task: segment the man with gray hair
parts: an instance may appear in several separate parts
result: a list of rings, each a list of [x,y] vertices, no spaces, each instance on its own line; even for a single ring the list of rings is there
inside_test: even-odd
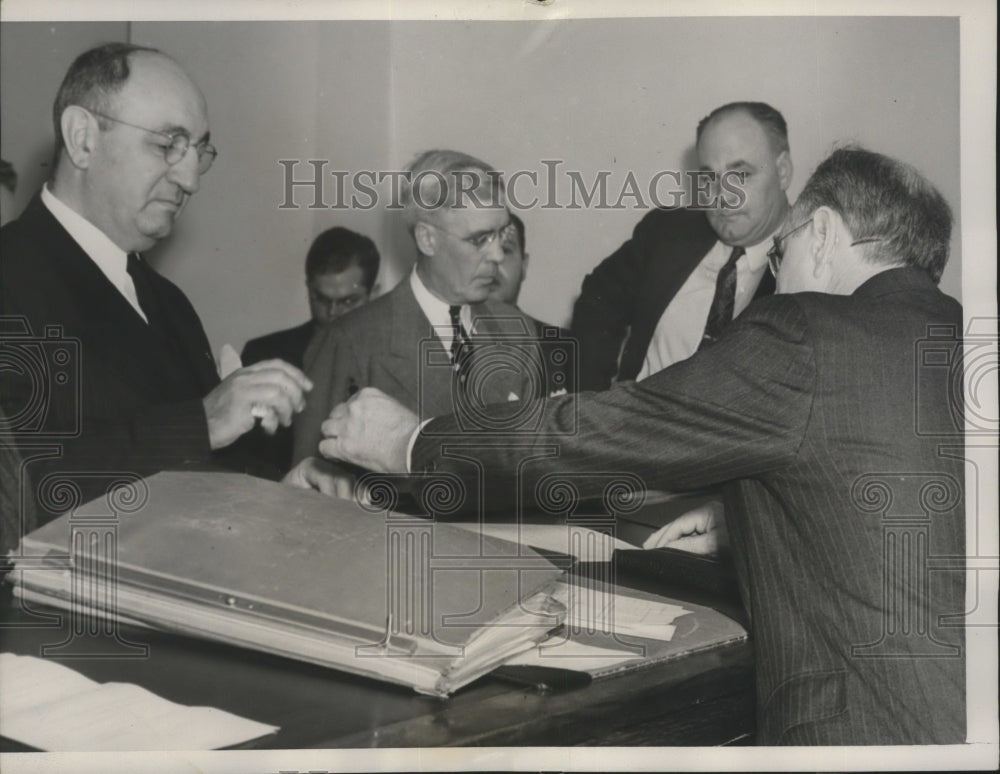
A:
[[[315,338],[305,356],[305,370],[315,384],[307,405],[295,423],[294,461],[298,463],[286,481],[306,486],[320,479],[313,476],[321,425],[332,409],[362,387],[375,386],[426,418],[493,403],[520,404],[546,394],[537,377],[542,367],[533,321],[514,306],[489,299],[504,257],[502,246],[514,228],[507,207],[501,174],[483,161],[454,150],[433,150],[420,154],[407,168],[401,193],[404,219],[418,251],[413,271],[389,293],[333,323]],[[340,478],[335,493],[346,496],[350,491],[349,478]],[[490,369],[490,362],[503,366]]]
[[[425,423],[378,391],[366,390],[332,411],[320,453],[386,473],[434,471],[468,478],[481,468],[504,482],[518,470],[518,486],[492,487],[483,496],[493,508],[510,503],[516,491],[531,496],[542,477],[572,471],[582,496],[594,496],[601,479],[578,475],[608,470],[632,471],[651,489],[675,491],[725,485],[725,521],[755,642],[758,741],[763,744],[958,744],[965,741],[965,579],[961,305],[936,287],[949,251],[952,218],[948,204],[915,169],[892,158],[860,149],[841,149],[820,164],[786,218],[768,254],[778,294],[754,302],[712,346],[639,382],[624,383],[606,391],[543,401],[537,435],[519,440],[466,432],[453,416]],[[685,536],[720,532],[703,512],[682,516],[661,535],[666,545]],[[476,471],[454,451],[464,446],[477,449]]]

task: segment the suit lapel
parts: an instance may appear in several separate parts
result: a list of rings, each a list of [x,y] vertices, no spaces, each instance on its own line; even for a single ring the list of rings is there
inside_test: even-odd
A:
[[[422,419],[452,412],[450,357],[436,335],[414,296],[408,279],[404,278],[391,293],[391,313],[381,319],[385,327],[379,338],[389,341],[388,352],[373,355],[373,365],[398,385],[399,394],[409,397],[409,405],[415,406]]]
[[[79,336],[83,340],[85,356],[98,359],[145,395],[170,398],[175,390],[175,377],[162,341],[52,215],[37,197],[31,206],[31,216],[36,222],[36,230],[44,247],[43,252],[51,262],[54,274],[67,291],[60,317],[75,329],[67,334]]]

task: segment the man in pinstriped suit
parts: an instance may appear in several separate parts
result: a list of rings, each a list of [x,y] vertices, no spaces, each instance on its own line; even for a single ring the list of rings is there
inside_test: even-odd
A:
[[[964,548],[961,376],[960,362],[962,307],[936,287],[948,255],[952,215],[942,196],[916,170],[884,155],[843,148],[822,163],[807,184],[769,253],[779,294],[753,303],[715,344],[642,382],[545,401],[537,435],[527,442],[497,434],[492,438],[462,432],[460,417],[439,418],[423,426],[378,391],[365,391],[331,413],[320,452],[383,472],[447,471],[469,477],[472,466],[448,454],[446,444],[476,446],[480,463],[492,476],[514,469],[535,448],[556,444],[560,455],[531,460],[522,470],[521,491],[531,493],[542,474],[626,470],[639,474],[650,488],[678,490],[725,484],[726,522],[751,623],[757,661],[758,741],[763,744],[877,744],[962,743],[965,739]],[[698,532],[706,527],[680,523],[675,533]],[[493,491],[486,482],[491,505],[511,491]]]

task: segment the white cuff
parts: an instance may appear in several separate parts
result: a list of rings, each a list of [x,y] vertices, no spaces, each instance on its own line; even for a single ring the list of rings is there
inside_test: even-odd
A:
[[[407,473],[412,473],[412,452],[418,436],[422,430],[433,418],[426,420],[418,425],[418,426],[411,435],[408,442],[406,454],[406,461]]]

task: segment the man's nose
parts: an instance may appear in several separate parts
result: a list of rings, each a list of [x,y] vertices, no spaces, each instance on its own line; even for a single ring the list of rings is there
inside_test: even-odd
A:
[[[497,264],[502,263],[504,258],[504,251],[501,243],[501,239],[498,235],[485,246],[484,259]]]
[[[190,145],[183,157],[176,163],[169,167],[167,179],[176,184],[189,195],[198,191],[200,187],[199,159],[197,149],[194,145]]]

